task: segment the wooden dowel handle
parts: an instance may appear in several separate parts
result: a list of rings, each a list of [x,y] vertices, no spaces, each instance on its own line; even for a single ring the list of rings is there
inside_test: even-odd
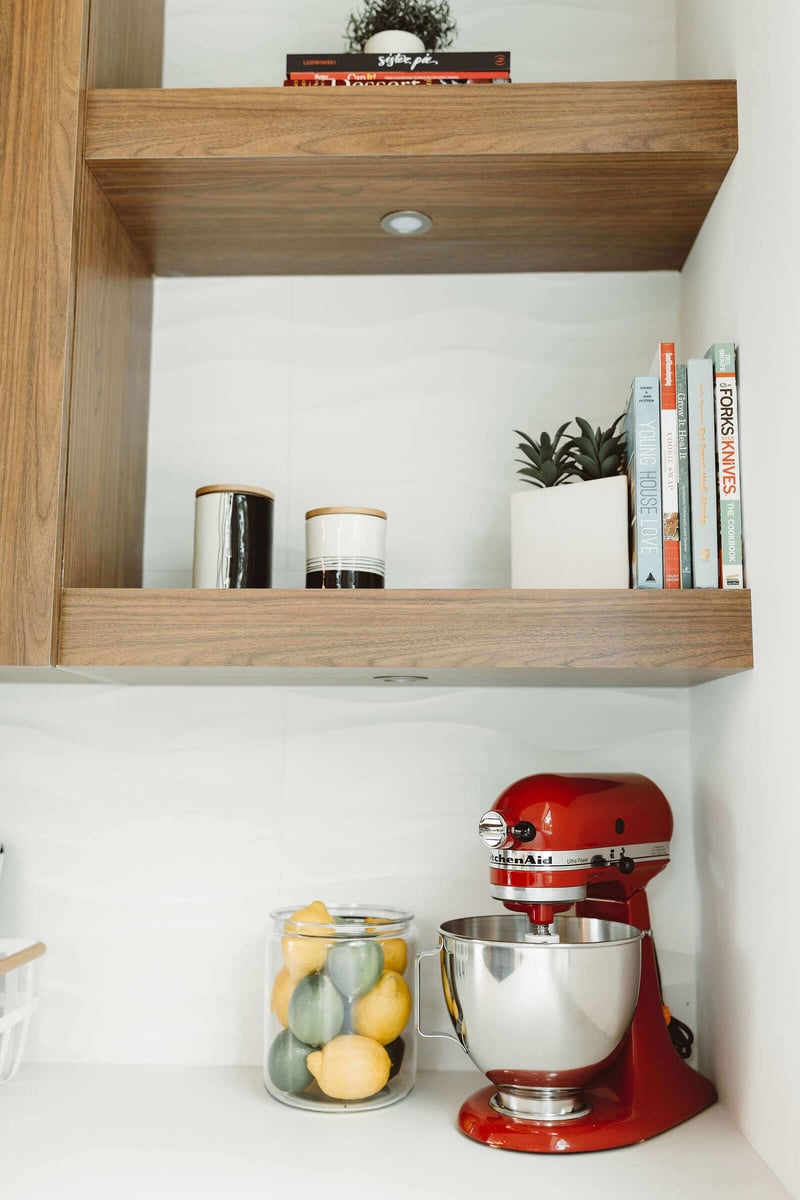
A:
[[[46,947],[44,943],[39,942],[0,959],[0,975],[3,975],[16,968],[43,955],[46,951]]]

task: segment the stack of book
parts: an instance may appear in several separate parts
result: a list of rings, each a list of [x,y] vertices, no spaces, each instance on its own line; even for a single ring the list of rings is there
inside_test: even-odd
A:
[[[320,54],[287,54],[285,86],[393,86],[494,84],[510,82],[510,52],[435,52],[423,51],[416,53],[389,53],[367,54],[340,53]]]
[[[675,362],[675,343],[660,343],[650,374],[633,379],[626,420],[631,529],[631,583],[634,588],[709,588],[740,589],[744,587],[736,364],[736,346],[730,342],[713,343],[703,358],[691,359],[685,364]]]

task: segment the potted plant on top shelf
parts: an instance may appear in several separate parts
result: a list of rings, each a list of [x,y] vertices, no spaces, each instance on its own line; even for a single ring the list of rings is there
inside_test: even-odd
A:
[[[345,36],[350,52],[381,53],[392,53],[441,50],[452,44],[456,31],[456,24],[451,15],[448,0],[364,0],[360,9],[352,12],[348,19]]]
[[[583,418],[575,417],[578,434],[568,435],[569,421],[560,426],[553,436],[544,431],[537,440],[519,430],[514,431],[523,439],[516,447],[523,454],[517,474],[530,487],[511,495],[511,587],[516,588],[625,588],[629,587],[628,512],[624,418],[622,413],[607,429],[595,428]]]

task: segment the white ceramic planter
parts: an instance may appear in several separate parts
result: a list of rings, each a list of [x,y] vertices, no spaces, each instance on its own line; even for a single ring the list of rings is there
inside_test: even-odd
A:
[[[626,476],[615,476],[607,479],[543,488],[529,488],[511,495],[511,588],[627,588],[629,584],[628,531],[628,487]]]
[[[421,52],[425,50],[424,43],[415,35],[403,30],[387,30],[376,33],[364,43],[364,53],[372,54],[383,53],[394,53]]]

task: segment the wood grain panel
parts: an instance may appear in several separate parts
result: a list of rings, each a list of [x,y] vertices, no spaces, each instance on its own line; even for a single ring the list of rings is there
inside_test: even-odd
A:
[[[165,89],[157,92],[95,91],[89,97],[86,155],[90,160],[293,157],[429,157],[481,155],[688,153],[735,155],[737,144],[736,83],[730,80],[518,84],[474,89],[409,89]]]
[[[323,171],[315,160],[141,162],[94,164],[93,169],[129,232],[159,275],[214,274],[363,274],[680,269],[728,167],[728,159],[641,155],[630,161],[614,155],[591,162],[572,156],[514,160],[507,157],[403,160],[333,160]],[[395,238],[381,231],[379,221],[386,212],[405,209],[424,211],[433,219],[433,230],[418,238]],[[676,176],[682,179],[681,204],[671,203]]]
[[[152,281],[148,269],[95,180],[87,170],[80,202],[80,234],[77,259],[76,306],[65,517],[63,578],[65,586],[132,587],[141,584],[152,311]]]
[[[88,88],[157,88],[161,85],[164,32],[164,0],[92,0],[90,19],[87,82]]]
[[[314,92],[277,89],[93,93],[89,100],[87,154],[96,177],[157,274],[379,274],[440,272],[677,269],[682,265],[736,150],[736,94],[733,82],[702,83],[527,85],[457,91]],[[387,211],[419,208],[433,218],[433,230],[418,238],[395,238],[380,231],[379,220]],[[681,179],[681,203],[675,204],[675,179]]]
[[[152,308],[152,284],[149,269],[86,165],[82,167],[77,217],[79,232],[75,268],[75,313],[65,514],[63,577],[66,586],[137,586],[141,581]],[[87,78],[95,85],[155,86],[160,82],[163,45],[163,0],[91,0]]]
[[[753,667],[749,592],[523,591],[387,591],[382,592],[69,590],[64,593],[60,664],[75,668],[132,667],[255,668],[294,672],[341,668],[374,674],[397,671],[446,672],[452,681],[460,675],[503,683],[506,671],[516,683],[671,683],[682,686]]]
[[[82,114],[80,89],[85,37],[84,5],[76,0],[4,0],[0,13],[0,345],[0,664],[44,666],[51,662],[60,577],[60,520],[65,438],[64,403],[71,316],[71,268],[75,182]]]

